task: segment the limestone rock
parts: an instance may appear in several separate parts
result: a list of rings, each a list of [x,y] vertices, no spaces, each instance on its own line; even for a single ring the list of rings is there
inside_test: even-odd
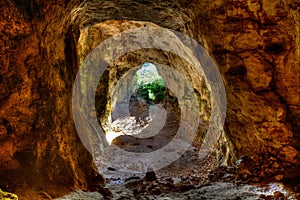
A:
[[[111,1],[98,1],[58,0],[54,2],[43,0],[26,1],[2,0],[0,4],[1,9],[0,18],[0,144],[0,186],[11,188],[18,188],[26,182],[30,185],[42,186],[50,194],[58,195],[58,191],[48,186],[53,183],[62,185],[66,188],[74,188],[88,189],[90,183],[97,174],[92,157],[79,140],[73,121],[71,107],[73,83],[81,61],[94,46],[114,34],[142,26],[159,26],[179,31],[187,34],[201,43],[215,60],[223,77],[226,89],[228,102],[226,123],[224,129],[229,152],[233,158],[243,155],[252,156],[268,160],[270,155],[289,166],[299,167],[300,132],[299,73],[299,26],[300,22],[299,9],[300,5],[298,0],[272,0],[252,1],[236,0],[232,1],[216,0],[135,1],[131,0]],[[210,117],[211,100],[209,96],[209,91],[202,78],[186,62],[175,55],[161,51],[148,49],[126,55],[110,65],[102,78],[96,95],[101,104],[97,107],[101,116],[107,118],[113,100],[108,97],[117,80],[130,69],[139,65],[146,61],[169,65],[185,76],[199,95],[200,118],[207,122]],[[103,180],[98,180],[101,185]]]

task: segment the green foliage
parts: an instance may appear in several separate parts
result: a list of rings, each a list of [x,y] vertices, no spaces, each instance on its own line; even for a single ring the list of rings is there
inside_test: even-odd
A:
[[[166,89],[165,83],[162,77],[159,78],[154,80],[153,82],[145,84],[141,84],[139,88],[137,90],[137,95],[142,98],[151,101],[149,100],[156,101],[161,101],[164,97],[164,93]]]

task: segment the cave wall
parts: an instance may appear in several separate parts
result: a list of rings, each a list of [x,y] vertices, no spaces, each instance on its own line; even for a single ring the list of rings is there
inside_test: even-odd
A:
[[[229,0],[185,0],[168,2],[163,0],[143,1],[85,1],[74,0],[69,2],[61,0],[50,2],[45,0],[27,1],[2,0],[0,4],[2,11],[0,15],[1,32],[0,49],[1,60],[0,71],[0,181],[0,185],[12,191],[21,184],[33,178],[42,179],[40,186],[48,181],[63,184],[67,187],[79,187],[86,189],[96,173],[91,156],[80,143],[74,127],[71,108],[72,84],[78,69],[78,62],[76,50],[78,44],[79,30],[109,20],[125,20],[148,21],[163,27],[183,32],[202,43],[216,61],[223,76],[227,92],[228,108],[225,130],[225,136],[228,141],[230,151],[237,156],[246,155],[251,156],[270,155],[293,164],[299,162],[299,126],[300,122],[299,83],[299,2],[295,0],[261,0],[255,1]],[[13,174],[21,175],[16,178]],[[38,183],[34,181],[29,184]]]
[[[110,119],[114,112],[116,112],[116,103],[121,104],[126,99],[130,98],[132,87],[132,78],[125,78],[130,73],[134,75],[135,70],[140,66],[146,62],[150,62],[156,64],[162,64],[170,67],[183,75],[191,85],[198,95],[199,107],[199,119],[200,117],[199,131],[206,132],[207,126],[203,128],[203,124],[208,124],[211,110],[210,94],[203,77],[201,74],[197,73],[197,69],[191,66],[179,56],[169,52],[156,49],[143,49],[131,52],[130,52],[118,58],[108,66],[106,75],[104,74],[105,79],[100,79],[96,94],[96,105],[100,121],[106,127],[110,121],[116,119]],[[79,58],[81,62],[85,59],[89,52],[112,35],[142,27],[159,27],[153,23],[128,20],[107,20],[107,21],[89,26],[80,30],[80,36],[78,44],[78,50]],[[173,75],[171,70],[169,74],[164,70],[158,70],[162,76],[167,77],[170,83],[168,84],[175,86],[178,81]],[[182,84],[181,87],[173,88],[173,92],[178,91],[175,93],[182,95],[184,90]],[[106,102],[106,112],[101,112],[101,107],[104,108],[100,104]],[[121,43],[120,46],[114,46],[115,50],[116,54],[120,48],[124,48]],[[125,109],[127,103],[117,111],[123,113],[126,117],[126,113],[121,111]],[[203,135],[194,142],[200,145],[200,141]],[[131,33],[130,37],[134,38],[139,36]],[[134,42],[135,45],[141,45],[137,42]],[[83,86],[87,85],[84,79]],[[94,56],[99,58],[102,56],[100,55]],[[120,90],[116,92],[116,87]],[[119,98],[112,99],[114,96]],[[119,88],[117,84],[121,84]],[[114,93],[118,92],[118,96]],[[127,95],[126,98],[122,95]],[[134,70],[130,72],[129,70]]]
[[[1,1],[0,5],[2,11],[0,15],[1,31],[0,53],[1,57],[0,78],[1,91],[0,96],[0,183],[1,189],[19,193],[16,189],[24,187],[28,190],[32,187],[37,187],[55,196],[62,192],[66,192],[72,187],[85,189],[89,188],[91,182],[104,182],[100,179],[96,180],[97,171],[93,163],[91,156],[82,145],[77,135],[73,121],[71,108],[72,86],[78,67],[76,57],[76,49],[75,42],[76,33],[69,29],[65,20],[68,15],[63,14],[71,11],[66,10],[65,5],[60,3],[54,4],[46,2],[32,2],[27,4],[26,1]]]
[[[196,1],[183,1],[163,3],[158,1],[152,2],[153,10],[149,11],[151,6],[144,7],[145,2],[138,3],[130,1],[125,1],[119,4],[106,2],[105,6],[115,11],[110,19],[126,19],[142,21],[151,21],[160,26],[180,31],[187,34],[202,43],[215,60],[223,77],[227,93],[228,107],[226,122],[224,141],[227,140],[229,150],[236,158],[243,155],[258,157],[263,154],[267,157],[274,156],[294,164],[299,161],[299,32],[299,15],[297,11],[299,7],[298,1],[283,1],[279,0],[267,1],[230,1],[220,0],[214,1],[210,0]],[[107,20],[106,14],[94,14],[90,8],[90,12],[77,13],[86,24],[80,23],[84,28]],[[124,12],[124,4],[138,11],[134,14]],[[94,3],[83,5],[88,11],[89,6],[94,7],[99,11],[104,8]],[[156,8],[168,4],[169,8],[165,10]],[[156,20],[156,16],[161,16],[162,20]],[[106,15],[97,19],[97,15]],[[153,19],[148,19],[151,12]],[[139,13],[140,9],[146,12]],[[169,13],[169,9],[174,11]]]
[[[299,64],[299,1],[287,1],[273,0],[271,1],[200,1],[198,8],[204,8],[197,10],[197,2],[190,8],[199,14],[191,27],[198,32],[197,36],[203,41],[203,45],[208,49],[218,63],[220,72],[224,75],[228,101],[228,109],[226,121],[226,129],[227,135],[238,155],[258,155],[262,154],[279,157],[283,160],[295,163],[299,160],[299,113],[300,109],[299,92],[300,85],[299,80],[300,73]]]

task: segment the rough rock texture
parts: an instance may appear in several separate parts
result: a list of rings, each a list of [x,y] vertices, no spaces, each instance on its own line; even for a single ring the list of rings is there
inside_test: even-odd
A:
[[[219,70],[223,75],[226,86],[228,102],[228,108],[226,124],[226,132],[224,140],[228,140],[229,151],[236,157],[243,155],[252,155],[256,156],[268,152],[294,164],[299,158],[299,110],[299,15],[297,11],[299,5],[294,1],[234,1],[230,2],[224,1],[189,1],[170,4],[175,13],[172,19],[161,21],[150,20],[161,26],[181,31],[192,36],[203,44],[215,59],[219,66]],[[97,23],[96,18],[89,6],[94,6],[101,10],[101,6],[97,7],[97,3],[84,7],[88,10],[83,14],[77,14],[92,24]],[[112,27],[103,25],[106,33],[119,32],[122,25],[117,25],[115,21]],[[137,10],[145,8],[145,14],[138,14],[138,20],[148,20],[147,9],[135,2]],[[127,14],[119,10],[118,15],[113,15],[117,19],[128,19]],[[136,20],[136,15],[130,15],[130,19]],[[160,13],[162,17],[170,13],[164,10],[164,15]],[[129,25],[121,30],[134,28]],[[139,61],[144,57],[138,53]],[[114,76],[113,84],[119,78]],[[157,61],[161,56],[156,53]],[[155,16],[157,11],[150,12]],[[127,5],[134,4],[128,1]],[[111,2],[111,6],[116,5]],[[122,4],[118,5],[122,8]]]
[[[188,63],[178,56],[169,52],[155,49],[143,49],[141,50],[133,51],[115,60],[107,69],[108,73],[104,73],[103,77],[108,77],[106,78],[100,79],[96,94],[96,105],[99,117],[102,124],[109,123],[116,118],[113,113],[118,113],[122,115],[117,117],[126,116],[126,101],[128,102],[131,96],[134,84],[132,83],[134,74],[144,62],[152,62],[156,65],[161,76],[167,78],[165,80],[169,86],[173,86],[172,92],[181,96],[187,104],[194,105],[187,94],[183,93],[185,87],[183,81],[178,85],[179,79],[169,70],[165,66],[170,67],[170,69],[174,69],[181,73],[190,84],[196,92],[199,103],[199,114],[200,120],[199,131],[204,132],[206,128],[200,125],[208,123],[210,112],[210,98],[208,89],[202,76],[192,67]],[[91,26],[81,30],[78,48],[78,52],[80,60],[83,61],[89,52],[110,36],[120,33],[124,31],[142,27],[158,27],[157,25],[147,22],[143,22],[123,20],[108,20],[108,21]],[[101,112],[101,104],[107,101],[106,112]],[[83,82],[84,87],[89,83],[85,84],[86,79],[84,79]],[[115,45],[116,50],[120,48],[119,46]],[[137,35],[132,34],[131,37],[137,37]],[[194,116],[189,112],[188,112],[191,118]],[[203,135],[199,135],[199,141]],[[97,58],[102,56],[97,54]],[[140,45],[135,43],[132,45]],[[193,119],[188,120],[193,122]]]
[[[296,164],[299,160],[300,139],[299,68],[299,12],[300,6],[298,0],[215,0],[190,0],[166,1],[160,0],[87,1],[72,0],[68,1],[58,0],[54,3],[45,0],[25,1],[3,0],[0,4],[2,10],[0,14],[0,127],[0,186],[12,191],[21,184],[34,185],[41,185],[45,191],[50,191],[45,187],[51,183],[62,184],[68,188],[75,187],[88,188],[96,173],[91,157],[81,144],[76,134],[73,122],[71,109],[72,85],[79,66],[77,51],[80,30],[108,20],[125,20],[148,21],[160,26],[184,32],[202,43],[215,59],[224,78],[228,102],[228,109],[224,135],[228,142],[227,146],[233,157],[246,156],[274,155],[284,161]],[[118,27],[110,27],[114,33]],[[103,79],[108,80],[107,74]],[[108,85],[102,87],[107,89]]]
[[[261,154],[268,151],[286,161],[296,162],[299,157],[299,133],[299,113],[300,109],[299,92],[300,85],[299,50],[299,4],[295,1],[281,1],[274,0],[270,1],[213,1],[202,1],[199,7],[203,8],[195,22],[195,29],[199,31],[203,42],[217,61],[219,68],[225,79],[228,102],[228,108],[226,126],[228,138],[235,148],[238,155]]]
[[[39,2],[28,3],[20,1],[0,1],[2,11],[0,15],[1,38],[0,47],[1,62],[0,73],[0,154],[0,187],[8,191],[13,191],[27,185],[39,187],[39,190],[47,191],[54,196],[63,191],[75,187],[86,189],[90,187],[89,183],[96,182],[97,171],[92,161],[92,157],[81,144],[76,133],[72,117],[71,102],[72,83],[78,68],[76,58],[76,49],[73,36],[64,22],[62,13],[66,11],[62,5]],[[98,182],[103,182],[99,178]]]

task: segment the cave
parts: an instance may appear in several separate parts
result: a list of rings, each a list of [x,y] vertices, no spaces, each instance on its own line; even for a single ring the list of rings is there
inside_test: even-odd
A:
[[[300,199],[300,39],[300,3],[296,0],[176,0],[172,1],[152,0],[72,0],[68,1],[24,0],[1,0],[0,27],[0,56],[0,199],[211,199]],[[140,70],[149,65],[154,66],[160,78],[160,84],[154,86],[150,82],[141,86],[138,75]],[[115,135],[107,140],[109,134]]]

